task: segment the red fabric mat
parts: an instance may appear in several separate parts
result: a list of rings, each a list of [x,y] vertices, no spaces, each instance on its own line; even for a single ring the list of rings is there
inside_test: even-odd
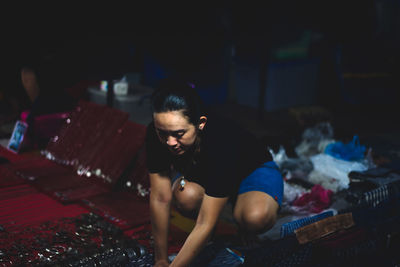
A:
[[[51,197],[55,198],[60,201],[64,203],[68,203],[80,200],[89,197],[108,192],[110,189],[107,184],[102,184],[92,179],[71,173],[70,174],[60,175],[43,176],[38,178],[31,181],[31,184],[41,192],[46,194]]]
[[[109,190],[107,187],[103,186],[93,183],[86,185],[82,185],[75,188],[71,188],[63,190],[58,190],[53,192],[52,196],[53,196],[57,199],[63,203],[68,203],[77,202],[85,198],[95,196],[109,192]]]
[[[128,190],[132,190],[133,194],[137,194],[144,197],[148,200],[150,191],[150,182],[149,175],[146,163],[146,150],[143,146],[143,148],[139,150],[135,164],[132,170],[129,170],[126,177],[124,177],[125,184],[124,185]]]
[[[89,211],[80,205],[63,205],[48,196],[44,194],[40,193],[29,185],[24,185],[15,187],[3,188],[0,191],[0,224],[8,231],[13,231],[22,229],[27,226],[38,223],[64,217],[74,217]]]
[[[22,159],[24,158],[22,156],[11,151],[10,151],[6,148],[1,145],[0,146],[0,156],[7,158],[10,162],[16,162]]]
[[[57,199],[64,203],[67,203],[79,200],[84,197],[88,197],[104,193],[109,191],[110,187],[109,185],[95,179],[84,176],[78,176],[72,168],[58,164],[43,157],[41,158],[35,158],[28,161],[24,161],[3,165],[8,171],[4,171],[6,178],[1,177],[2,171],[0,167],[0,184],[10,185],[14,184],[21,183],[21,177],[26,182],[31,184],[41,192]]]
[[[1,145],[0,146],[0,156],[3,157],[7,158],[11,163],[29,160],[32,158],[35,158],[40,157],[40,153],[39,155],[38,151],[33,151],[29,153],[18,154],[9,150]]]
[[[150,222],[149,203],[144,199],[129,192],[122,191],[120,192],[112,192],[105,194],[83,199],[84,204],[95,213],[111,221],[124,230],[142,225]]]
[[[59,134],[49,143],[46,149],[48,151],[59,160],[67,161],[76,165],[83,165],[83,167],[88,167],[88,164],[93,161],[93,157],[97,157],[103,150],[108,141],[113,139],[119,130],[124,124],[128,120],[129,114],[109,107],[89,102],[82,101],[76,109],[71,114],[69,118],[60,130]]]
[[[95,131],[88,139],[89,140],[84,140],[85,144],[85,147],[82,147],[81,151],[77,157],[80,165],[87,167],[89,166],[94,170],[93,162],[100,156],[107,156],[102,154],[110,141],[118,136],[118,132],[122,129],[127,120],[127,114],[123,113],[119,110],[108,108],[103,107],[102,114],[94,114],[95,118],[92,119],[94,125],[88,125],[88,127],[93,127]]]
[[[142,125],[129,121],[127,121],[121,129],[119,129],[113,137],[105,143],[102,150],[92,162],[90,168],[93,169],[101,169],[102,172],[111,178],[111,183],[115,184],[119,178],[120,178],[124,171],[132,162],[142,146],[143,146],[146,132],[146,127]]]
[[[90,185],[94,182],[85,177],[78,176],[77,174],[70,173],[65,175],[53,176],[54,175],[44,176],[40,177],[31,181],[31,184],[39,190],[43,192],[47,193],[51,195],[57,191],[61,191],[73,188],[84,187]]]
[[[53,176],[71,173],[73,169],[61,165],[51,161],[43,157],[38,158],[33,158],[29,160],[19,162],[7,165],[11,169],[19,176],[25,178],[28,180],[34,180],[40,177],[44,176],[48,176],[52,175]]]
[[[16,174],[15,173],[15,172],[8,167],[10,165],[8,164],[3,164],[5,165],[0,165],[0,188],[6,187],[8,186],[12,186],[25,183],[25,179],[22,178]]]
[[[0,188],[0,201],[3,200],[7,200],[26,195],[28,194],[37,193],[37,190],[31,186],[25,183],[24,184],[16,185],[4,188]]]
[[[111,185],[115,184],[127,168],[134,160],[140,148],[143,146],[146,132],[146,126],[128,121],[128,114],[124,112],[104,106],[88,102],[81,102],[79,106],[71,115],[67,122],[62,128],[57,136],[50,141],[46,149],[56,161],[71,165],[76,170],[83,174],[87,173],[96,179],[107,182]]]

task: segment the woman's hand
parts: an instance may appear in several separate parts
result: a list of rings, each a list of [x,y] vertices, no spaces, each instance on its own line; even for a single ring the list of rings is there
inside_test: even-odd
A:
[[[168,244],[168,233],[170,213],[170,207],[172,196],[171,183],[169,177],[161,174],[150,174],[150,182],[151,186],[150,201],[150,211],[152,228],[152,232],[154,239],[154,253],[156,265],[154,266],[168,266],[167,256]]]
[[[192,231],[187,238],[183,246],[171,264],[171,266],[189,266],[192,261],[206,244],[209,239],[216,224],[220,213],[225,205],[228,199],[227,197],[223,198],[218,198],[209,196],[205,194],[202,202],[198,217],[197,216],[196,224]]]

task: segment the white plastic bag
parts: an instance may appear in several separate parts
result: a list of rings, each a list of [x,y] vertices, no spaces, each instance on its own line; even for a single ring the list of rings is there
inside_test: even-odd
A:
[[[283,146],[282,145],[279,147],[279,151],[276,153],[274,153],[273,149],[269,147],[268,148],[268,149],[270,153],[273,158],[273,161],[280,167],[282,163],[288,160],[288,157],[285,150]]]
[[[287,155],[282,145],[279,150],[276,154],[270,147],[269,150],[272,156],[275,163],[276,162],[279,167],[281,171],[282,175],[284,175],[286,179],[297,178],[307,180],[307,175],[313,170],[313,166],[310,160],[305,158],[289,158]]]
[[[315,184],[320,184],[325,188],[336,192],[343,189],[347,189],[349,186],[349,179],[348,174],[352,171],[364,171],[368,169],[368,167],[365,163],[354,161],[346,161],[335,158],[327,154],[321,153],[311,157],[310,159],[313,164],[314,168],[313,172],[309,175],[309,181]]]
[[[284,181],[284,193],[283,200],[284,204],[290,205],[292,202],[305,193],[309,192],[311,190],[308,190],[305,188],[299,185],[291,184]]]

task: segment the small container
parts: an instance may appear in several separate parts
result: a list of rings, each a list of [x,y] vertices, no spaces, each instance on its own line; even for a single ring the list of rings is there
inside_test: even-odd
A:
[[[125,76],[119,81],[115,82],[113,88],[115,96],[116,95],[128,95],[128,91],[129,85],[127,81]]]

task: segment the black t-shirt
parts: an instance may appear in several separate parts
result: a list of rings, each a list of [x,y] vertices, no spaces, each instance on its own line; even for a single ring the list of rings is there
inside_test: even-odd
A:
[[[262,146],[254,136],[230,121],[213,116],[209,116],[206,124],[200,136],[200,152],[188,151],[184,154],[180,156],[176,156],[170,153],[166,145],[160,142],[156,133],[153,122],[148,125],[146,140],[147,158],[147,166],[150,173],[157,173],[166,171],[175,170],[184,175],[187,180],[196,182],[203,186],[207,195],[215,197],[231,197],[235,198],[241,181],[245,178],[262,163],[273,160],[266,146]]]

